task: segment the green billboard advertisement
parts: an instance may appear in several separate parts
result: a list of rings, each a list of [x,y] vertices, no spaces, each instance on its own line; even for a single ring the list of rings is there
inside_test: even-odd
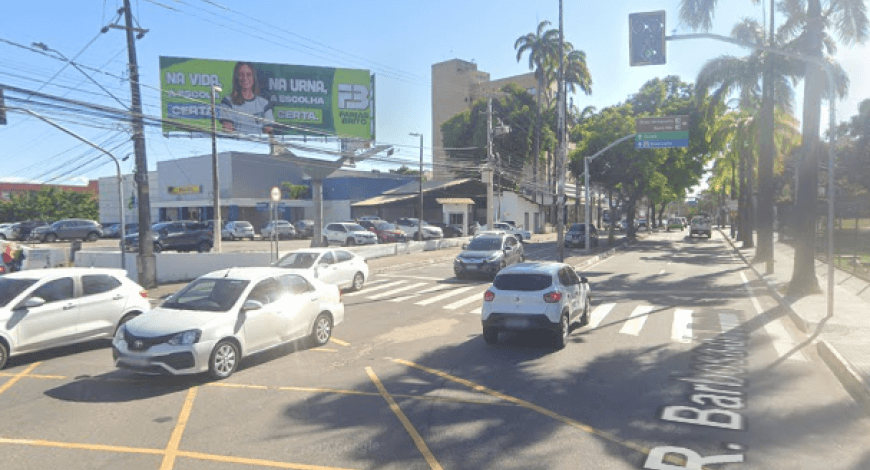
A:
[[[216,95],[216,112],[218,132],[245,135],[313,135],[374,140],[374,95],[373,78],[368,70],[184,58],[160,57],[161,102],[164,135],[187,135],[211,133],[211,92],[213,84],[221,89]]]

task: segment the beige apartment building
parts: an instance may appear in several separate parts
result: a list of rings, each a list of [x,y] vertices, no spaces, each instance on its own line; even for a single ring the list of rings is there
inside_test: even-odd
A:
[[[433,171],[435,180],[452,180],[456,178],[451,169],[451,164],[443,147],[442,124],[455,115],[471,108],[474,101],[485,97],[488,93],[497,91],[506,84],[514,83],[534,94],[537,92],[537,82],[533,73],[529,73],[495,80],[491,80],[489,73],[478,70],[477,64],[458,59],[432,64],[432,125]]]

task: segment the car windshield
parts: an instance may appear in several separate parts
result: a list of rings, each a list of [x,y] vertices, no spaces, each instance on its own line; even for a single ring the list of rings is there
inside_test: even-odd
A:
[[[585,232],[585,224],[574,224],[570,227],[569,231],[576,232]]]
[[[500,249],[502,242],[500,238],[478,238],[471,241],[466,250],[475,251],[491,251]]]
[[[236,222],[236,225],[237,227],[246,229],[248,228],[252,228],[252,225],[248,222]]]
[[[299,269],[306,269],[313,266],[319,255],[318,253],[306,252],[297,252],[295,253],[291,253],[281,258],[276,264],[277,267]]]
[[[38,281],[35,279],[17,279],[7,278],[0,278],[0,307],[4,307],[29,287]]]
[[[245,280],[226,278],[201,278],[194,281],[172,296],[161,306],[168,309],[205,311],[224,312],[233,307],[250,282]]]
[[[537,291],[545,289],[552,285],[552,278],[549,274],[517,273],[506,273],[497,275],[492,286],[500,290],[529,291]]]
[[[380,223],[375,223],[374,226],[379,230],[396,230],[396,226],[390,223],[384,222],[378,222]]]

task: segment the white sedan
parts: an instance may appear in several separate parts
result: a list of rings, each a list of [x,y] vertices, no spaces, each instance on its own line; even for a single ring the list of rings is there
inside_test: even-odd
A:
[[[311,248],[292,251],[277,261],[274,266],[309,275],[329,284],[334,284],[341,289],[360,290],[369,277],[369,267],[364,258],[347,250],[323,248]]]
[[[150,309],[146,290],[125,276],[127,272],[117,269],[77,268],[54,268],[50,269],[21,271],[0,276],[0,370],[4,367],[10,356],[103,338],[111,338],[120,325]]]
[[[158,307],[124,324],[115,335],[112,346],[113,358],[117,367],[141,373],[182,375],[207,372],[215,379],[226,379],[236,370],[242,358],[289,342],[308,337],[313,345],[321,346],[330,340],[333,327],[344,320],[344,309],[338,289],[303,274],[291,273],[279,268],[232,268],[209,273],[193,281]]]

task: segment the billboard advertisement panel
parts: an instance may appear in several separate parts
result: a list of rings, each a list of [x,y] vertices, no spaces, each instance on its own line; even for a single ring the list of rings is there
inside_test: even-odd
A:
[[[370,140],[374,138],[374,95],[373,78],[368,70],[320,67],[264,63],[169,57],[160,56],[161,102],[164,134],[182,133],[186,135],[211,132],[211,88],[214,84],[222,89],[216,96],[216,113],[219,132],[262,135],[307,135],[349,137]]]

